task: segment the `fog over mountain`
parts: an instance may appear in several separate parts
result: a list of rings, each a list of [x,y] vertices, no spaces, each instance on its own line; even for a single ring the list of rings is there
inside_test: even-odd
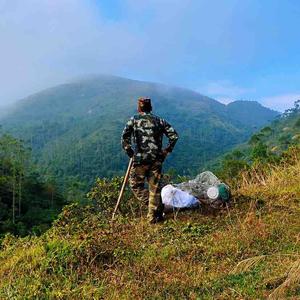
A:
[[[300,96],[299,83],[300,75],[298,66],[300,46],[298,2],[294,1],[277,1],[276,5],[271,1],[203,0],[199,1],[165,0],[140,1],[136,0],[108,1],[78,0],[0,0],[0,103],[9,103],[46,88],[59,84],[77,76],[95,73],[108,73],[148,81],[156,81],[190,88],[225,103],[232,100],[245,99],[257,100],[264,105],[281,111],[291,106]]]

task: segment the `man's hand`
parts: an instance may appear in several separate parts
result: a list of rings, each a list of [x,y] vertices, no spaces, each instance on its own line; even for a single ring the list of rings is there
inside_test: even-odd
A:
[[[168,150],[164,149],[163,151],[162,149],[162,154],[164,159],[166,159],[166,158],[169,154],[170,152]]]
[[[125,150],[128,156],[131,158],[134,156],[134,152],[132,148],[129,148]]]

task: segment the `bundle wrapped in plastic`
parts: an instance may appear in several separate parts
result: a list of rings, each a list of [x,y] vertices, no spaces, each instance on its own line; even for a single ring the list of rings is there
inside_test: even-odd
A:
[[[209,171],[206,171],[197,175],[195,179],[175,185],[178,188],[190,194],[199,199],[200,198],[206,198],[207,192],[207,190],[211,187],[221,184],[221,182],[213,173]]]
[[[195,207],[199,205],[199,200],[193,196],[188,193],[177,188],[170,184],[169,184],[162,189],[162,194],[161,192],[163,203],[164,205],[168,207],[184,208],[187,207]]]
[[[188,207],[193,207],[198,206],[200,202],[208,204],[214,207],[218,207],[225,203],[229,201],[230,195],[230,190],[228,186],[224,183],[219,180],[211,171],[206,171],[196,176],[198,177],[194,179],[189,181],[174,185],[175,186],[169,185],[165,186],[162,190],[162,200],[164,204],[170,206],[179,208]]]

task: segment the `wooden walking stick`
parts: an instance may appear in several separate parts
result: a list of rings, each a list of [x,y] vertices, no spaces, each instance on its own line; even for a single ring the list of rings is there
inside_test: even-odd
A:
[[[114,210],[112,216],[112,221],[113,221],[117,210],[119,206],[121,200],[124,193],[125,188],[128,181],[130,172],[133,162],[133,158],[131,158],[129,162],[128,166],[124,179],[121,190],[120,191],[118,199]]]

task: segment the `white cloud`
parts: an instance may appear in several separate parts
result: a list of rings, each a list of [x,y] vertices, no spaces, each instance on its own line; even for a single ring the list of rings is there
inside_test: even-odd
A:
[[[284,94],[271,96],[262,98],[261,101],[262,104],[275,110],[283,112],[285,110],[293,107],[294,102],[300,99],[300,93],[287,93],[289,94]]]
[[[205,94],[221,102],[222,103],[227,104],[231,102],[239,99],[248,100],[257,100],[263,105],[272,109],[282,112],[287,109],[293,107],[294,102],[300,98],[300,93],[290,93],[282,94],[271,96],[267,96],[260,99],[253,98],[252,94],[256,94],[256,89],[252,88],[247,88],[238,86],[234,84],[228,80],[222,80],[220,81],[212,82],[198,89],[200,93]]]
[[[231,81],[227,80],[219,80],[221,81],[211,82],[197,90],[203,94],[205,94],[212,97],[221,102],[225,104],[227,104],[235,100],[240,99],[245,97],[245,100],[249,100],[249,94],[255,92],[255,89],[251,88],[240,87],[240,86],[233,84]]]
[[[215,97],[215,99],[224,104],[228,104],[234,101],[234,100],[233,98],[223,97]]]
[[[0,80],[1,84],[0,95],[0,102],[4,103],[45,87],[60,83],[74,77],[91,73],[113,73],[120,70],[120,65],[125,68],[139,56],[141,48],[132,46],[141,44],[138,37],[127,28],[126,24],[116,23],[107,23],[100,14],[95,12],[95,7],[87,5],[88,1],[76,0],[1,0],[0,5],[0,38],[1,42],[0,53]]]
[[[234,84],[228,80],[221,80],[223,81],[212,82],[206,85],[205,90],[209,93],[223,95],[227,94],[228,96],[237,97],[235,96],[240,96],[246,93],[252,92],[253,90],[254,89],[240,87]]]
[[[1,42],[0,53],[0,103],[21,97],[43,88],[66,81],[71,78],[96,73],[109,73],[147,80],[183,85],[189,85],[188,76],[194,77],[206,67],[213,68],[212,64],[222,65],[233,50],[236,61],[240,52],[226,33],[230,30],[232,15],[237,0],[228,0],[225,4],[218,1],[170,0],[158,0],[148,1],[130,0],[118,1],[122,11],[120,18],[112,19],[107,18],[96,0],[0,0],[0,38]],[[214,9],[218,3],[218,10]]]
[[[252,63],[259,65],[255,51],[262,45],[258,41],[266,41],[265,37],[270,36],[268,29],[261,40],[255,41],[256,35],[263,30],[262,26],[249,30],[239,26],[238,20],[246,16],[254,21],[252,12],[245,9],[249,4],[236,0],[219,1],[215,0],[163,0],[153,0],[149,1],[131,0],[116,1],[108,7],[114,17],[114,8],[121,13],[115,18],[109,18],[98,0],[0,0],[0,104],[23,97],[41,89],[89,74],[108,73],[144,80],[157,81],[194,88],[200,86],[198,91],[226,103],[238,99],[257,99],[257,93],[252,87],[248,88],[244,76],[238,77],[241,71],[249,70],[248,77],[257,77]],[[255,79],[250,82],[260,92],[267,94],[278,83],[264,84],[255,84]],[[232,81],[226,80],[214,81],[214,78],[226,78],[228,73]],[[270,101],[270,97],[265,99],[266,106]]]
[[[75,77],[98,73],[108,73],[122,75],[142,79],[160,81],[172,74],[172,69],[178,67],[178,58],[185,54],[185,44],[179,41],[182,37],[181,21],[188,10],[185,6],[192,1],[188,0],[184,5],[180,0],[166,0],[163,4],[158,0],[149,3],[133,0],[125,0],[123,6],[126,17],[115,20],[108,19],[103,16],[101,9],[94,1],[77,0],[0,0],[0,38],[1,42],[0,53],[0,102],[4,103],[19,98],[43,88],[64,82]]]

